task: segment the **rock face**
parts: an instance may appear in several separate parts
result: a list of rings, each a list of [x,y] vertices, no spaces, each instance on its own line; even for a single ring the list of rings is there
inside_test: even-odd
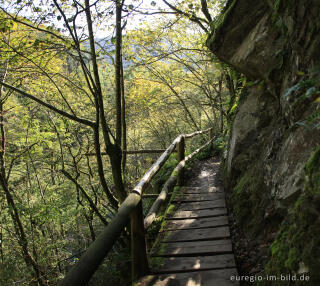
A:
[[[291,0],[287,1],[277,0],[230,0],[213,33],[208,37],[207,45],[217,57],[244,74],[251,84],[243,89],[237,113],[231,129],[226,167],[226,184],[233,193],[234,210],[238,220],[249,233],[264,235],[277,230],[278,234],[272,246],[272,253],[266,267],[266,272],[275,273],[300,273],[302,264],[312,277],[312,283],[320,283],[320,276],[315,269],[320,269],[320,239],[315,237],[320,231],[320,184],[319,180],[320,172],[319,147],[320,141],[320,126],[316,127],[320,117],[320,2],[316,0]],[[318,257],[311,260],[307,258],[307,253],[316,253]],[[307,234],[311,243],[301,241],[308,240]],[[301,232],[294,236],[294,231]],[[302,225],[297,225],[298,220]]]

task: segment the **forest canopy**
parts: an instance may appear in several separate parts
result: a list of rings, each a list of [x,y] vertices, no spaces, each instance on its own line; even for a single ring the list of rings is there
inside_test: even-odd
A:
[[[68,0],[39,1],[19,0],[14,2],[2,0],[0,4],[0,170],[0,285],[55,285],[112,217],[130,190],[156,158],[158,154],[127,154],[129,150],[165,149],[177,135],[213,127],[216,134],[225,132],[236,106],[238,92],[244,78],[219,62],[205,47],[206,38],[218,20],[216,16],[225,5],[225,1],[119,1],[80,1]],[[200,138],[189,144],[190,151]],[[118,250],[124,246],[119,242]]]

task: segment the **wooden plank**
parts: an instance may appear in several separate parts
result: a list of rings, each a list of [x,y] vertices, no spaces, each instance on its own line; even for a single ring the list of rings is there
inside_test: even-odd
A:
[[[195,270],[208,270],[213,269],[232,268],[236,267],[235,263],[234,254],[222,254],[220,255],[216,255],[185,257],[172,257],[164,258],[161,266],[156,269],[152,270],[156,273],[164,272],[168,273],[179,272],[183,272]]]
[[[176,205],[176,210],[180,210],[178,211],[185,210],[193,210],[210,209],[220,207],[226,207],[226,204],[224,199],[217,199],[219,200],[211,201],[194,202],[186,203],[181,203],[177,202]]]
[[[220,187],[182,187],[180,190],[181,193],[188,194],[197,194],[206,193],[204,194],[210,193],[214,193],[223,192],[223,189]]]
[[[163,242],[187,241],[216,239],[229,237],[230,235],[229,227],[215,227],[217,228],[197,229],[185,230],[173,231],[169,231],[163,232],[159,235],[163,234],[164,237],[162,241]]]
[[[162,243],[153,249],[152,248],[151,256],[159,256],[168,257],[180,256],[203,255],[212,255],[219,254],[232,253],[232,245],[230,239],[220,239],[218,240],[196,241],[182,242],[178,242]]]
[[[174,219],[183,219],[200,218],[217,216],[222,215],[226,215],[227,213],[227,209],[225,208],[214,208],[210,209],[199,210],[189,211],[177,211],[173,213],[166,217],[167,220]]]
[[[181,273],[170,274],[150,275],[141,279],[136,285],[139,286],[174,286],[172,285],[181,286],[232,286],[239,285],[238,281],[231,280],[230,277],[234,277],[238,274],[236,268],[231,268],[229,269],[210,270],[204,271],[200,271]]]
[[[205,201],[211,201],[219,199],[224,199],[224,193],[209,193],[205,194],[178,194],[173,200],[173,202],[188,202]]]
[[[226,216],[220,216],[218,217],[203,218],[193,219],[173,220],[168,220],[166,223],[163,227],[162,231],[167,230],[191,229],[194,228],[206,228],[211,227],[224,226],[228,224],[228,217]]]

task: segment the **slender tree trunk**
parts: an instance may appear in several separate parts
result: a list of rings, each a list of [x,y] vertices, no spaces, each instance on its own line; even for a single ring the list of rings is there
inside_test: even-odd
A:
[[[82,195],[85,197],[89,204],[91,208],[100,219],[105,225],[108,225],[108,223],[99,210],[93,201],[88,194],[84,189],[77,181],[77,179],[72,177],[66,170],[62,170],[62,173],[75,185],[77,189],[81,191]]]
[[[98,169],[98,173],[102,187],[109,201],[115,210],[118,208],[118,203],[109,189],[105,178],[104,173],[102,158],[100,147],[99,128],[99,113],[100,113],[98,105],[97,104],[96,122],[96,126],[93,131],[94,131],[94,144]]]
[[[225,76],[227,87],[229,91],[230,100],[229,101],[229,105],[226,113],[227,115],[227,122],[230,123],[231,119],[231,117],[230,112],[236,100],[236,94],[235,89],[234,82],[231,75],[230,75],[228,71],[226,71],[225,74]]]
[[[122,36],[121,17],[122,11],[122,7],[121,0],[117,0],[116,3],[116,47],[115,70],[115,79],[116,101],[116,144],[120,145],[121,147],[122,131],[122,115],[121,117],[122,110],[121,106],[122,100],[122,95],[121,97],[122,92],[121,77],[121,62],[122,64],[121,57]]]
[[[0,144],[0,183],[5,194],[5,195],[9,209],[10,215],[12,219],[17,237],[18,237],[18,242],[22,250],[23,257],[27,266],[32,268],[34,272],[34,277],[37,282],[39,286],[46,286],[41,277],[43,275],[38,265],[31,255],[28,248],[28,242],[20,216],[13,197],[10,190],[8,185],[8,181],[6,176],[5,157],[5,133],[3,111],[3,102],[1,97],[0,99],[0,131],[1,135]],[[1,96],[2,91],[0,95]]]
[[[93,225],[92,223],[93,219],[92,213],[88,215],[84,212],[84,215],[87,221],[90,232],[91,240],[94,241],[96,237],[94,230]]]
[[[121,143],[121,93],[119,98],[120,100],[120,113],[118,113],[118,104],[117,107],[117,123],[119,118],[120,124],[120,129],[118,127],[118,122],[117,127],[115,142],[113,145],[110,138],[112,135],[107,124],[104,112],[104,108],[102,92],[99,74],[96,54],[95,47],[94,38],[90,8],[89,0],[85,0],[86,14],[88,29],[90,44],[91,59],[93,67],[95,83],[95,93],[96,109],[99,113],[100,117],[100,121],[107,154],[109,155],[112,171],[113,179],[117,192],[118,197],[121,203],[126,197],[126,193],[123,182],[122,176],[121,163],[121,159],[122,155],[121,146],[117,144],[119,139]],[[99,171],[99,175],[102,180],[104,187],[108,187],[105,183],[105,179],[102,179],[102,177],[101,168]],[[96,142],[99,135],[100,134],[96,134],[99,130],[97,126],[95,126],[95,136]],[[120,136],[119,138],[119,129],[120,130]],[[96,150],[97,152],[97,145]],[[121,12],[120,15],[121,18]],[[121,20],[120,23],[121,26]]]
[[[3,246],[3,234],[2,219],[2,207],[0,203],[0,255],[2,263],[4,262]]]
[[[124,180],[125,182],[125,171],[127,155],[126,156],[127,146],[127,134],[126,115],[126,109],[125,98],[124,79],[123,65],[122,56],[121,58],[121,90],[122,96],[121,94],[122,103],[121,101],[122,110],[121,114],[122,118],[121,117],[122,127],[122,153],[123,151],[122,158],[122,169]]]
[[[224,129],[223,118],[223,112],[222,97],[221,92],[222,94],[222,76],[219,81],[219,86],[218,93],[219,103],[220,119],[220,131],[222,134]]]

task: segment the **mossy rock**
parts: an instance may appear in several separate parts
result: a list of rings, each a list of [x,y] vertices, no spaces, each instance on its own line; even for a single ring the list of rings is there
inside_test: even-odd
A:
[[[305,189],[296,202],[293,208],[290,216],[282,225],[275,240],[272,245],[271,250],[272,254],[270,259],[266,266],[265,272],[269,275],[291,274],[295,274],[299,275],[306,271],[310,278],[310,280],[307,285],[320,285],[320,195],[320,145],[307,165],[306,163],[305,172],[306,177],[305,182]],[[273,285],[289,285],[289,281],[287,284],[278,282]],[[306,285],[306,281],[300,282],[296,285]]]
[[[213,31],[213,38],[207,41],[214,41],[214,39],[220,35],[220,32],[221,28],[226,22],[229,19],[231,12],[238,0],[230,0],[232,1],[228,1],[224,10],[221,14],[216,17],[210,24],[211,31]]]
[[[243,174],[241,178],[234,188],[231,197],[234,212],[236,220],[242,225],[249,234],[253,234],[255,235],[261,233],[265,228],[264,220],[265,212],[266,207],[269,203],[270,198],[266,195],[268,194],[266,185],[265,185],[262,174],[259,173],[260,168],[257,165],[254,169],[253,167]]]

